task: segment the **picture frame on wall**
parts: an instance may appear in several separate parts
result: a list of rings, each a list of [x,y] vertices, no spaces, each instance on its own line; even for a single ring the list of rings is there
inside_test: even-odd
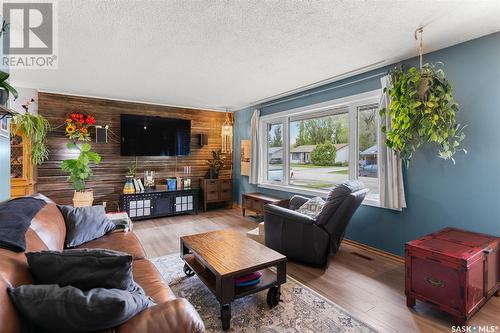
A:
[[[9,137],[9,119],[6,117],[4,117],[4,118],[0,120],[0,137],[10,138]]]
[[[251,141],[249,140],[241,140],[240,145],[240,165],[241,175],[245,176],[249,176],[250,175],[250,171],[251,149]]]

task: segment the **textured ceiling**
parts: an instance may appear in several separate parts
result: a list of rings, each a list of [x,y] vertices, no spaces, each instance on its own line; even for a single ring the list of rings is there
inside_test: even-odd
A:
[[[384,60],[391,62],[417,55],[417,44],[413,38],[414,29],[421,24],[425,25],[424,39],[426,52],[449,46],[500,30],[500,1],[438,1],[434,0],[412,1],[145,1],[119,0],[109,1],[58,0],[59,50],[59,70],[13,70],[13,84],[57,92],[164,104],[216,109],[226,106],[237,109],[256,101]]]

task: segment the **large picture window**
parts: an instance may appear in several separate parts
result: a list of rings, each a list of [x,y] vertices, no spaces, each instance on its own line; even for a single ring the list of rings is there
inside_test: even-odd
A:
[[[350,179],[361,179],[370,190],[366,200],[377,204],[379,195],[378,158],[378,130],[379,126],[378,107],[380,91],[375,91],[333,101],[261,117],[260,124],[261,141],[268,144],[261,146],[262,166],[266,171],[261,173],[259,184],[264,187],[312,195],[324,195],[335,186]]]

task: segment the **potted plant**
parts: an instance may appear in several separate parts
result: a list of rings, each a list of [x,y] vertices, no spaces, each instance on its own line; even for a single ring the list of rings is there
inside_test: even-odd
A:
[[[34,165],[41,165],[48,157],[49,150],[46,144],[46,137],[49,130],[50,132],[50,125],[47,119],[40,115],[31,114],[29,111],[29,105],[36,101],[32,99],[22,106],[25,110],[25,114],[18,113],[13,116],[12,123],[14,132],[21,132],[25,137],[31,141],[31,160]]]
[[[62,162],[61,169],[68,174],[68,180],[75,191],[73,199],[73,203],[75,207],[80,207],[91,206],[93,202],[93,190],[86,190],[86,182],[92,175],[92,171],[89,164],[93,163],[96,165],[100,163],[101,159],[100,155],[92,151],[92,146],[85,141],[90,141],[89,127],[95,123],[95,118],[91,115],[86,115],[82,113],[71,113],[66,121],[66,129],[65,127],[66,136],[73,141],[67,144],[68,149],[78,151],[78,157],[73,159],[67,159]],[[83,144],[78,144],[77,141],[83,141]]]
[[[128,167],[128,171],[126,177],[126,181],[124,185],[123,192],[125,194],[131,194],[135,193],[134,179],[136,175],[136,172],[137,166],[132,165]]]
[[[67,144],[67,148],[71,150],[77,150],[79,153],[78,157],[74,159],[67,159],[62,162],[61,168],[64,172],[69,173],[68,180],[75,191],[73,199],[73,203],[75,207],[79,207],[92,206],[93,200],[93,190],[86,190],[85,183],[92,175],[92,171],[90,167],[90,163],[99,164],[101,160],[100,154],[91,151],[91,146],[88,142],[81,145],[72,142]]]
[[[225,163],[225,157],[222,156],[221,150],[217,150],[219,151],[212,151],[212,158],[207,160],[209,167],[209,174],[208,172],[209,179],[218,179],[219,173],[220,170],[224,167]]]
[[[408,164],[414,153],[422,144],[429,143],[437,144],[439,148],[438,156],[443,159],[455,161],[453,157],[457,151],[468,152],[459,146],[465,137],[464,127],[456,122],[456,113],[459,109],[459,105],[454,101],[451,83],[446,79],[444,71],[431,64],[424,64],[421,69],[412,67],[405,71],[401,68],[394,69],[390,74],[392,86],[384,91],[390,94],[391,101],[388,107],[380,110],[381,117],[390,114],[392,122],[389,131],[385,125],[381,129],[387,134],[386,144],[397,152],[402,160]]]
[[[14,97],[15,100],[18,96],[18,93],[16,89],[10,85],[7,81],[10,75],[9,73],[0,70],[0,105],[5,105],[9,99],[9,95],[12,94]]]

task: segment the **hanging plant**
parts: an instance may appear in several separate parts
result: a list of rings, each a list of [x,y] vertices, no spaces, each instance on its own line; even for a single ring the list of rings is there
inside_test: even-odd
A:
[[[423,144],[428,143],[436,143],[439,147],[438,157],[446,160],[450,159],[455,163],[453,156],[458,151],[468,152],[459,146],[465,137],[464,127],[456,123],[456,113],[459,109],[459,105],[453,100],[451,83],[445,78],[445,72],[441,69],[436,69],[435,65],[425,63],[420,71],[413,66],[404,72],[400,67],[391,72],[392,87],[385,91],[392,97],[388,108],[380,110],[383,117],[388,112],[392,120],[392,126],[389,131],[385,126],[381,129],[387,134],[386,144],[399,153],[400,158],[407,162],[412,158],[413,152]]]
[[[15,114],[12,120],[14,126],[14,130],[22,132],[31,142],[31,160],[34,165],[40,165],[47,160],[49,152],[46,142],[47,133],[50,129],[50,125],[47,119],[40,115],[31,114],[29,111],[29,105],[36,101],[32,99],[21,106],[25,109],[25,114]]]
[[[453,156],[457,151],[468,152],[459,146],[466,136],[463,131],[464,127],[456,122],[456,114],[459,110],[459,106],[453,98],[453,89],[451,84],[446,78],[444,71],[436,66],[442,63],[430,64],[422,64],[422,38],[423,28],[419,27],[415,33],[415,39],[417,39],[417,33],[420,33],[420,69],[412,67],[405,71],[400,67],[395,69],[390,73],[391,87],[385,88],[384,92],[389,94],[391,101],[388,107],[380,110],[381,117],[390,114],[391,120],[391,128],[382,127],[382,131],[386,133],[387,137],[386,142],[387,146],[398,152],[400,158],[408,164],[414,153],[424,143],[438,144],[439,150],[438,157],[455,162]]]

